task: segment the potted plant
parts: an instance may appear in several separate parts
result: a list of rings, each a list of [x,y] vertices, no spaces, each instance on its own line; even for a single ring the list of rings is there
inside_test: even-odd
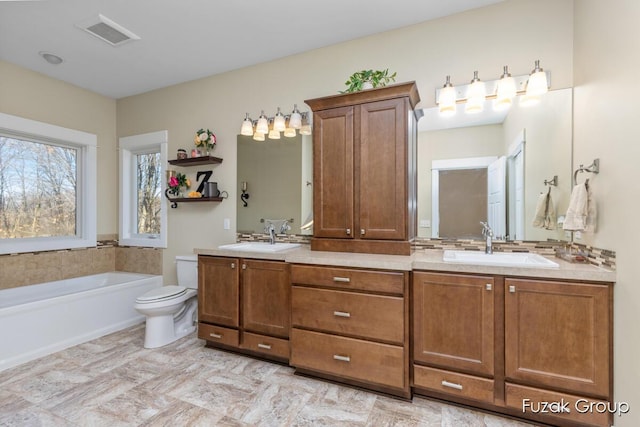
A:
[[[383,70],[363,70],[353,73],[345,83],[348,88],[340,93],[350,93],[360,91],[360,90],[373,88],[382,87],[391,82],[395,82],[396,72],[389,74],[389,69]]]

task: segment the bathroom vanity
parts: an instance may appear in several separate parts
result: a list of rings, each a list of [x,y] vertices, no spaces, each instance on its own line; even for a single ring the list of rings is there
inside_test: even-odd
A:
[[[273,253],[196,248],[200,260],[199,295],[199,336],[209,345],[291,364],[296,372],[410,399],[413,393],[530,420],[564,426],[609,426],[611,414],[582,410],[595,402],[612,402],[613,294],[614,272],[590,265],[572,264],[554,258],[560,268],[486,266],[443,261],[443,250],[417,251],[408,256],[313,251],[307,245]],[[561,411],[539,414],[539,402],[567,402]]]

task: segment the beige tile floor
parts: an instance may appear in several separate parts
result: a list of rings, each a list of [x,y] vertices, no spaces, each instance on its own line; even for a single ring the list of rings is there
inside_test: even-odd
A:
[[[139,325],[56,353],[0,373],[0,426],[232,426],[436,426],[457,427],[476,426],[499,427],[511,426],[526,427],[530,425],[501,417],[465,409],[417,397],[407,402],[314,379],[294,375],[292,368],[204,347],[204,342],[192,335],[162,348],[150,350],[143,348],[144,325]]]

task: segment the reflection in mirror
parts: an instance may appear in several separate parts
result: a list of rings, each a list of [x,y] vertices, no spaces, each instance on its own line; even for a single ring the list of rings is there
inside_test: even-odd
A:
[[[549,229],[534,225],[536,210],[540,211],[540,202],[547,193],[559,221],[566,211],[571,190],[572,110],[572,88],[547,92],[538,104],[530,106],[520,106],[516,100],[509,111],[487,118],[465,114],[460,107],[453,117],[441,118],[436,108],[427,109],[419,124],[418,149],[418,201],[419,237],[470,239],[482,239],[480,221],[488,221],[497,237],[512,240],[567,240],[560,224],[545,224]],[[555,186],[547,184],[556,174],[558,178]],[[489,104],[484,110],[492,111]],[[478,187],[470,193],[472,186]]]
[[[249,194],[248,198],[238,198],[237,215],[237,233],[264,233],[265,223],[260,219],[294,219],[287,234],[311,234],[310,231],[301,231],[302,221],[311,214],[312,206],[311,136],[298,136],[276,140],[267,139],[259,143],[249,136],[237,135],[237,194]]]

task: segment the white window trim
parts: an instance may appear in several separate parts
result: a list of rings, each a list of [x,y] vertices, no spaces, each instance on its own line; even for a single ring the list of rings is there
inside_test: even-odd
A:
[[[161,179],[161,193],[162,199],[160,217],[160,234],[158,238],[141,237],[142,235],[133,234],[134,226],[133,222],[135,206],[135,195],[132,183],[135,177],[135,155],[146,150],[156,151],[160,148],[161,162],[164,171],[164,166],[167,162],[168,138],[168,130],[119,138],[120,162],[120,201],[119,224],[119,245],[163,248],[167,247],[167,202],[164,196],[166,185],[165,179]]]
[[[76,206],[77,224],[76,236],[69,236],[5,239],[0,239],[0,254],[34,252],[41,251],[91,247],[96,247],[97,214],[96,203],[97,135],[75,130],[7,114],[0,112],[0,130],[16,136],[30,137],[38,140],[55,142],[67,146],[72,146],[78,149],[78,156],[81,160],[78,164],[76,193],[79,201]]]

